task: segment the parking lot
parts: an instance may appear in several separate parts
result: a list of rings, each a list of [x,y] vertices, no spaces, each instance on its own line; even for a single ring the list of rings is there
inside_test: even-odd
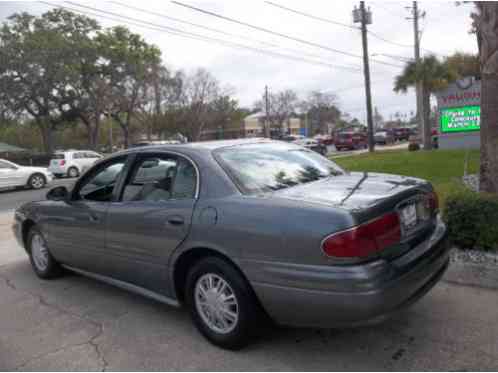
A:
[[[365,328],[341,330],[327,330],[272,328],[247,349],[237,352],[224,351],[209,344],[198,334],[185,311],[175,309],[77,275],[70,275],[55,281],[40,281],[32,272],[27,256],[15,242],[10,230],[11,212],[0,214],[0,370],[252,370],[498,370],[498,326],[496,315],[498,292],[482,288],[469,287],[442,282],[417,304],[383,324]]]

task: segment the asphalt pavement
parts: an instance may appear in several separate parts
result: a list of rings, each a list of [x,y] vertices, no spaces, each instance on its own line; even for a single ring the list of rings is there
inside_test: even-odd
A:
[[[498,370],[498,326],[497,317],[498,291],[473,286],[469,287],[442,282],[416,304],[383,324],[355,329],[327,330],[279,328],[268,328],[254,344],[239,352],[225,351],[213,346],[201,337],[192,324],[185,310],[172,308],[85,277],[71,274],[57,280],[43,281],[35,276],[25,253],[16,243],[11,231],[12,212],[0,214],[0,370],[45,371],[99,371],[103,370],[148,371],[164,370],[255,371],[266,370],[341,371],[476,370]]]
[[[46,199],[46,194],[50,189],[52,187],[62,185],[69,187],[74,183],[76,179],[63,178],[65,179],[56,179],[48,186],[44,188],[37,190],[22,188],[13,189],[0,191],[0,212],[5,212],[16,208],[24,203],[32,201],[37,201]]]

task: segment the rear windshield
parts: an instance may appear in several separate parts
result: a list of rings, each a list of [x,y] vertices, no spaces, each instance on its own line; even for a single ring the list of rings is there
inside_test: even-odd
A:
[[[274,191],[299,185],[315,181],[320,179],[343,174],[343,170],[333,162],[315,152],[288,144],[271,143],[273,144],[254,144],[223,148],[215,152],[215,156],[243,192],[247,194],[256,194]]]
[[[51,158],[52,159],[64,159],[64,154],[60,153],[55,153],[57,154],[53,154]]]

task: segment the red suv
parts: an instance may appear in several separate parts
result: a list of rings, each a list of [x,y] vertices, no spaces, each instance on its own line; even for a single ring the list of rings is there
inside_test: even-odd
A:
[[[341,133],[336,134],[334,144],[338,151],[345,149],[352,150],[359,149],[363,149],[368,147],[367,138],[366,134],[358,132],[341,132]]]

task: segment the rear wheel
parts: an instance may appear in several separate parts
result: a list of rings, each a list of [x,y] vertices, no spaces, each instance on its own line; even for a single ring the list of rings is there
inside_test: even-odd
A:
[[[79,170],[75,167],[73,166],[68,169],[68,176],[71,178],[75,178],[79,176]]]
[[[32,227],[28,234],[27,241],[27,246],[32,267],[37,276],[43,279],[48,279],[58,277],[62,274],[62,269],[55,259],[51,255],[47,246],[45,238],[39,229],[35,227]]]
[[[226,349],[239,349],[248,344],[263,320],[263,313],[253,292],[248,283],[236,269],[229,263],[217,257],[208,257],[200,261],[192,267],[187,276],[185,298],[192,318],[199,331],[212,343]]]
[[[46,181],[45,176],[39,173],[31,175],[28,181],[28,186],[32,188],[33,189],[39,189],[43,188],[46,184]]]

